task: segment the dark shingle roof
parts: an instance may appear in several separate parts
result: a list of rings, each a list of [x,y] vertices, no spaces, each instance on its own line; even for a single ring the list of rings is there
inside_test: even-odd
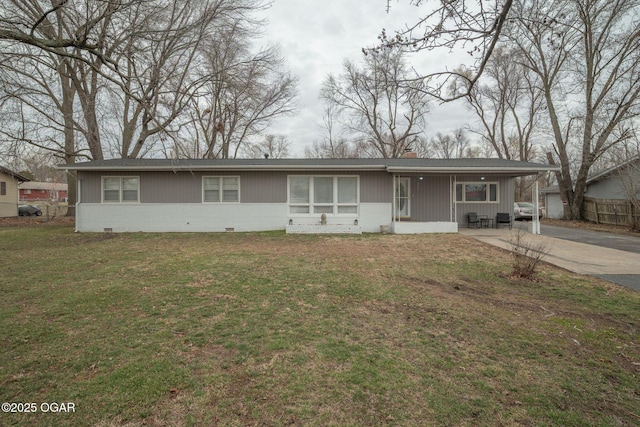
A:
[[[112,171],[123,170],[171,170],[175,171],[184,170],[279,170],[283,171],[302,170],[316,171],[343,170],[384,170],[394,173],[422,172],[445,173],[461,173],[468,172],[497,173],[508,172],[516,174],[531,174],[557,169],[550,165],[489,158],[477,159],[426,159],[422,158],[412,159],[407,158],[391,159],[296,159],[215,159],[211,160],[203,159],[116,159],[95,161],[57,166],[61,169],[76,170]]]

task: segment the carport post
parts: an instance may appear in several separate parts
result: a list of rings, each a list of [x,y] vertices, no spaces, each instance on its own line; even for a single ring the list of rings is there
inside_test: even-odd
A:
[[[536,175],[534,184],[533,189],[533,199],[532,197],[533,202],[532,225],[531,230],[530,230],[532,234],[537,234],[537,235],[541,234],[540,230],[539,213],[539,192],[538,175]]]

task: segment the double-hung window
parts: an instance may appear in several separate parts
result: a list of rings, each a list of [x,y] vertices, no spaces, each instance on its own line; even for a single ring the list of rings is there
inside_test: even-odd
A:
[[[460,182],[456,184],[456,202],[479,203],[494,203],[498,202],[498,182]]]
[[[359,188],[357,176],[303,176],[291,175],[289,179],[289,209],[291,214],[358,214]]]
[[[102,201],[105,203],[139,203],[139,177],[122,177],[110,176],[102,178]]]
[[[210,203],[238,203],[240,200],[240,178],[236,176],[205,176],[203,179],[203,202]]]

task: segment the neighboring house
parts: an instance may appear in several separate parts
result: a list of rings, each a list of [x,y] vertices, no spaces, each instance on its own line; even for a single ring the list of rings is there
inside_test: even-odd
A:
[[[561,198],[559,188],[556,184],[547,188],[542,189],[541,192],[544,196],[545,216],[547,218],[556,219],[560,219],[564,217],[564,203]]]
[[[18,216],[19,193],[18,189],[19,183],[28,182],[29,178],[25,177],[6,168],[0,166],[0,217],[13,217]]]
[[[36,182],[32,181],[23,183],[19,186],[20,196],[20,201],[26,203],[36,201],[44,201],[48,202],[65,201],[68,196],[67,184],[62,183],[42,182]]]
[[[294,233],[350,233],[387,231],[397,233],[456,232],[459,224],[467,225],[467,214],[472,211],[493,218],[500,212],[512,213],[514,198],[514,177],[532,175],[557,169],[553,166],[498,159],[290,159],[200,160],[114,159],[58,166],[62,169],[77,171],[78,197],[76,208],[76,230],[83,232],[111,231],[116,232],[192,232],[285,230]]]
[[[586,204],[592,201],[618,201],[623,202],[629,199],[629,195],[636,191],[640,190],[640,159],[636,157],[629,161],[597,172],[588,178],[584,195]],[[541,191],[545,197],[546,216],[550,218],[562,218],[564,214],[564,205],[560,195],[559,187],[555,185]],[[638,193],[636,197],[640,197]]]
[[[612,200],[625,200],[629,199],[631,194],[638,191],[639,187],[637,183],[640,183],[640,159],[636,157],[631,160],[615,166],[597,172],[587,180],[587,187],[585,192],[585,196],[595,199]],[[636,198],[640,195],[636,194]]]

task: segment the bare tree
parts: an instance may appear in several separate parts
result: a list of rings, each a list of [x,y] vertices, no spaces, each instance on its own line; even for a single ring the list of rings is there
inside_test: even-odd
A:
[[[587,178],[592,165],[612,147],[632,136],[631,121],[638,115],[640,54],[638,47],[640,40],[640,17],[637,0],[617,0],[612,2],[601,0],[559,0],[551,2],[528,1],[514,9],[513,15],[518,17],[508,27],[509,40],[521,51],[523,64],[536,75],[545,99],[545,106],[554,141],[552,148],[547,154],[548,161],[561,167],[557,177],[563,201],[567,202],[565,216],[572,218],[580,218]]]
[[[383,30],[380,36],[380,46],[373,49],[365,49],[364,52],[377,51],[390,46],[399,47],[410,52],[443,50],[448,51],[463,48],[473,60],[473,65],[465,69],[440,70],[420,76],[420,80],[425,84],[424,90],[439,100],[448,101],[465,97],[483,73],[501,37],[504,26],[511,13],[513,0],[451,0],[436,2],[436,7],[425,0],[408,0],[417,7],[429,7],[416,22],[390,36]],[[447,89],[451,82],[459,79],[464,79],[466,91],[451,92]],[[387,0],[387,9],[392,7],[392,0]]]
[[[290,152],[290,143],[284,135],[275,135],[269,134],[260,142],[251,144],[245,147],[244,153],[247,157],[252,158],[279,159],[288,157]]]
[[[400,157],[422,130],[425,115],[428,111],[428,101],[421,81],[409,81],[410,73],[399,49],[387,48],[365,55],[362,68],[349,61],[344,62],[343,71],[339,76],[329,75],[324,83],[321,95],[328,105],[331,105],[344,115],[343,124],[354,136],[361,140],[359,147],[366,156],[390,158]]]
[[[104,23],[117,14],[126,14],[129,8],[136,5],[138,1],[115,0],[87,1],[81,6],[67,0],[53,1],[25,0],[6,0],[0,7],[0,40],[10,44],[18,44],[33,47],[36,51],[76,60],[88,60],[92,65],[96,58],[102,63],[107,65],[113,70],[117,70],[117,63],[110,58],[103,35]]]
[[[0,7],[0,102],[7,108],[3,117],[10,126],[3,127],[0,131],[7,143],[25,143],[57,153],[67,163],[73,163],[78,156],[99,160],[105,157],[138,157],[146,155],[159,142],[164,143],[168,135],[175,135],[187,124],[182,113],[210,78],[205,71],[203,40],[215,40],[215,31],[231,22],[244,22],[248,26],[258,24],[248,18],[251,12],[262,6],[262,0],[179,0],[172,2],[157,0],[140,1],[106,0],[48,2],[41,0],[9,0]],[[70,204],[75,203],[73,176],[69,176]]]
[[[326,135],[320,141],[314,141],[311,147],[305,147],[305,156],[309,158],[358,158],[359,154],[357,145],[343,136],[343,132],[340,128],[339,121],[339,108],[332,104],[325,105],[323,117],[323,122],[321,126],[324,130]]]
[[[294,100],[297,95],[297,80],[284,70],[284,63],[277,46],[269,46],[253,53],[251,41],[257,36],[255,29],[247,28],[244,22],[234,21],[218,28],[206,44],[204,60],[201,67],[204,84],[190,105],[191,127],[185,130],[188,138],[194,141],[195,149],[186,151],[195,153],[195,157],[214,158],[236,158],[246,146],[256,143],[255,139],[264,133],[274,118],[292,113],[296,107]],[[184,137],[180,137],[184,145],[192,145]]]
[[[452,134],[443,134],[439,132],[432,138],[430,142],[432,149],[433,156],[437,158],[446,159],[473,157],[473,153],[470,141],[466,135],[465,130],[460,128],[455,130]]]
[[[13,170],[23,171],[27,171],[31,176],[33,180],[43,182],[53,182],[60,183],[65,182],[65,172],[57,169],[54,167],[59,163],[59,159],[51,153],[45,150],[41,150],[37,151],[33,151],[26,155],[20,158],[20,167]]]
[[[21,152],[21,157],[27,158],[44,149],[58,158],[58,162],[73,163],[77,157],[84,156],[90,157],[88,153],[76,143],[76,133],[80,128],[76,113],[76,88],[67,71],[69,63],[62,57],[46,52],[34,54],[31,48],[17,45],[10,51],[4,53],[0,62],[0,99],[2,99],[3,114],[0,118],[0,134],[3,140],[0,144],[16,147],[16,151]],[[68,215],[74,215],[73,205],[76,199],[75,177],[71,173],[66,176],[69,187],[69,199],[71,203]]]
[[[313,141],[311,147],[305,147],[305,157],[310,158],[360,158],[362,153],[360,151],[358,144],[344,138],[337,139],[339,140],[334,140],[330,145],[326,139],[317,140]]]
[[[117,96],[123,98],[114,104],[119,108],[118,114],[121,118],[121,137],[117,139],[119,143],[119,155],[123,157],[138,157],[143,153],[147,139],[178,129],[184,125],[183,121],[176,122],[187,107],[201,94],[210,76],[193,71],[205,69],[210,50],[210,41],[219,27],[225,27],[230,19],[237,21],[247,21],[246,13],[257,7],[258,3],[253,0],[181,0],[173,2],[161,2],[151,11],[141,14],[138,26],[150,29],[140,37],[129,37],[118,59],[124,74],[126,69],[126,91],[116,91]]]
[[[523,161],[532,161],[537,154],[534,143],[537,129],[539,135],[540,118],[544,104],[543,92],[539,88],[535,75],[518,61],[518,51],[501,46],[496,49],[488,62],[484,75],[473,88],[462,87],[463,91],[468,92],[467,102],[478,118],[481,125],[479,129],[470,130],[480,136],[482,141],[490,145],[499,158],[513,159]],[[463,80],[462,85],[467,84],[469,80]],[[452,87],[453,92],[461,89]]]
[[[47,65],[58,74],[59,87],[67,88],[68,99],[58,103],[67,107],[64,117],[74,119],[64,127],[83,137],[91,159],[102,159],[106,148],[109,156],[138,157],[149,151],[149,145],[181,125],[176,121],[206,80],[203,75],[193,72],[202,66],[203,40],[212,38],[215,29],[232,21],[248,21],[247,14],[261,6],[261,0],[180,0],[168,2],[158,0],[136,1],[109,0],[82,2],[58,2],[48,8],[42,0],[11,0],[1,9],[0,25],[28,28],[31,37],[62,41],[80,38],[99,48],[99,52],[71,43],[62,48],[35,48],[34,44],[21,40],[6,44],[8,53],[39,58],[43,50],[52,58]],[[44,80],[51,88],[50,95],[60,98],[58,87],[39,73],[33,73],[31,79]],[[71,153],[77,154],[77,147]]]

